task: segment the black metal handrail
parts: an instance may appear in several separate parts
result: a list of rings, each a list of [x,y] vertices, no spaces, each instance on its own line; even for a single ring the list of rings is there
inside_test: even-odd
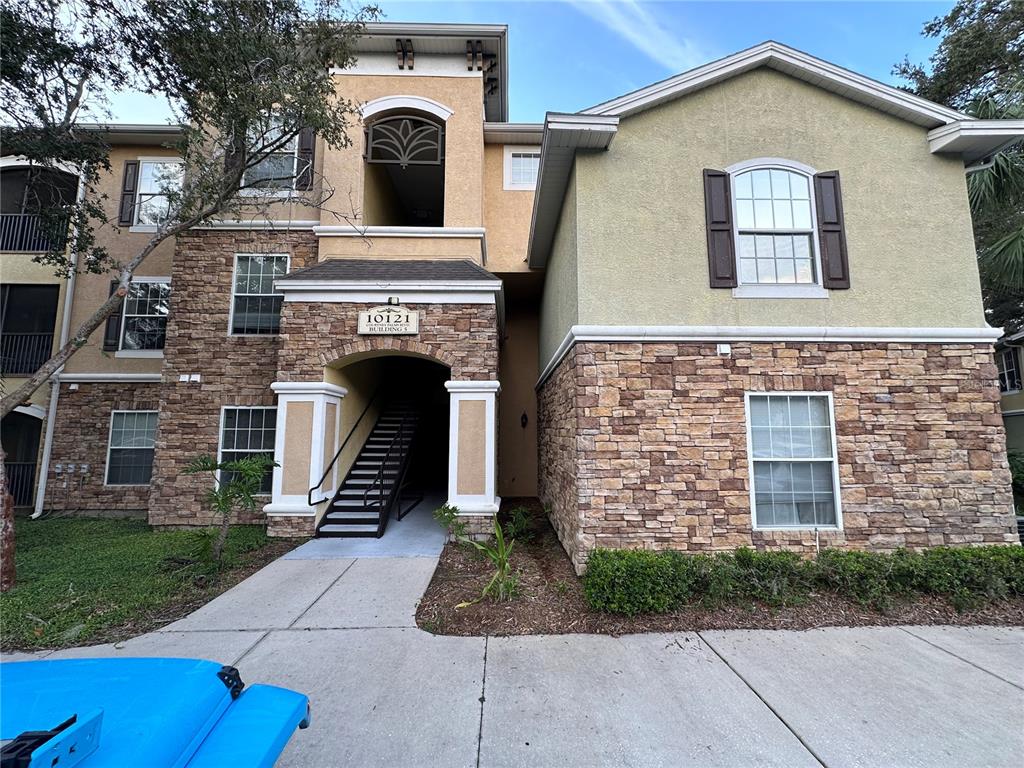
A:
[[[389,519],[396,495],[404,484],[404,478],[408,465],[407,458],[411,440],[407,443],[404,438],[406,427],[412,411],[405,411],[396,434],[389,443],[387,450],[376,475],[363,493],[363,509],[368,507],[370,493],[376,487],[378,491],[378,525],[377,536],[381,537]],[[399,468],[393,483],[385,498],[384,473],[391,463],[390,459],[396,444],[404,448],[406,452],[399,455],[397,461]]]
[[[45,253],[51,250],[53,229],[61,229],[65,223],[63,219],[58,219],[59,224],[55,226],[44,220],[42,215],[37,213],[0,213],[0,251],[13,252]],[[56,242],[57,247],[62,247],[66,239],[66,233],[60,233]]]
[[[33,375],[51,356],[54,336],[53,332],[47,333],[0,333],[0,374],[7,376]]]
[[[331,499],[328,495],[314,503],[312,499],[313,492],[319,489],[333,469],[341,454],[360,423],[378,396],[379,389],[372,396],[355,422],[326,469],[317,484],[310,488],[307,495],[307,502],[311,508]]]
[[[15,506],[28,506],[32,505],[33,487],[35,478],[36,462],[5,462],[5,469],[8,479],[10,492],[14,499]]]

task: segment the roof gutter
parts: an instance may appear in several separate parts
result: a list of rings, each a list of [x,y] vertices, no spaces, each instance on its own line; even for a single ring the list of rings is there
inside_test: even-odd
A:
[[[566,191],[577,151],[602,151],[608,149],[617,130],[619,118],[614,116],[549,113],[545,120],[540,159],[528,247],[528,265],[533,268],[544,267],[549,257]]]

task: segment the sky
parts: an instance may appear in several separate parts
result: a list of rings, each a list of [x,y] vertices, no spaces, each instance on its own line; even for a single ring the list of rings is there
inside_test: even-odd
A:
[[[547,111],[574,112],[767,40],[775,40],[892,85],[900,84],[891,69],[906,56],[914,63],[926,63],[937,42],[921,35],[923,24],[951,9],[953,2],[644,2],[640,0],[482,1],[376,0],[385,21],[483,23],[501,23],[509,26],[510,120],[514,122],[541,122]],[[112,101],[113,122],[165,123],[170,113],[164,104],[140,94],[116,94]]]

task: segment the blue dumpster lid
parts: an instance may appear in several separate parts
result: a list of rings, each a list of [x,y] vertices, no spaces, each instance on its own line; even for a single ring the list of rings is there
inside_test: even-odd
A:
[[[50,730],[77,713],[80,717],[97,709],[103,710],[99,749],[82,763],[89,768],[131,765],[153,767],[186,766],[233,702],[230,680],[221,680],[223,666],[215,662],[189,659],[143,658],[118,658],[15,662],[0,664],[0,740],[10,740],[27,731]],[[302,701],[305,711],[305,696],[274,689]],[[285,731],[290,734],[299,722],[292,719]]]

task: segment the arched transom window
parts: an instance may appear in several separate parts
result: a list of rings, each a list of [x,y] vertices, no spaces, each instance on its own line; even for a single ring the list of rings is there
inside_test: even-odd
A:
[[[813,200],[809,175],[792,169],[777,167],[760,167],[733,173],[732,179],[735,213],[739,284],[812,285],[819,283],[815,244]]]

